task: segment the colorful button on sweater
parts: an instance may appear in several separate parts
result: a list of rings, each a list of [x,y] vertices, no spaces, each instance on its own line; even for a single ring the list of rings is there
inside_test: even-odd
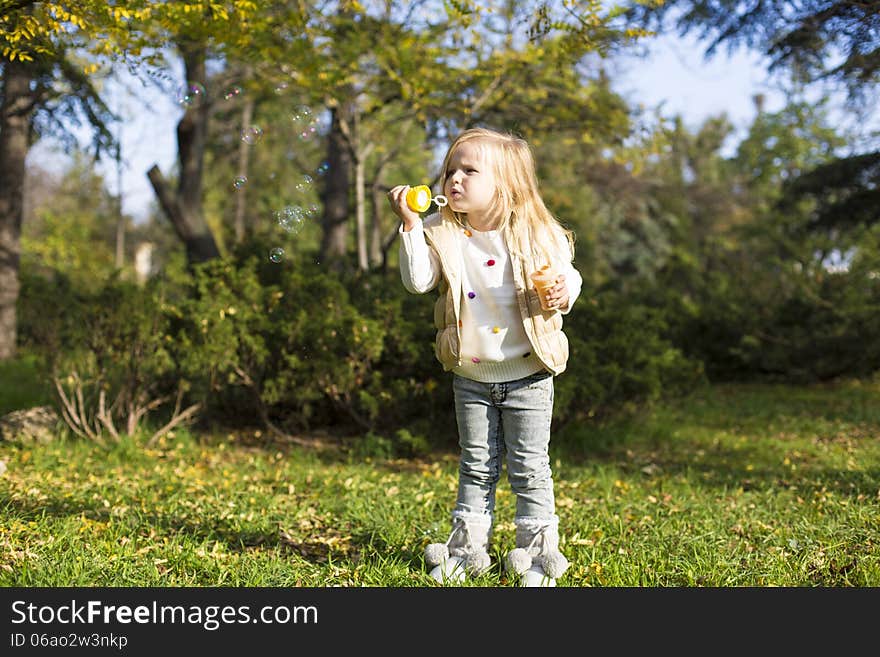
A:
[[[502,233],[498,231],[479,231],[472,228],[461,233],[463,258],[462,283],[463,296],[461,310],[461,346],[462,364],[453,371],[463,376],[484,382],[507,381],[526,376],[540,370],[541,366],[537,359],[524,360],[522,355],[531,349],[522,321],[517,301],[515,285],[509,257]]]

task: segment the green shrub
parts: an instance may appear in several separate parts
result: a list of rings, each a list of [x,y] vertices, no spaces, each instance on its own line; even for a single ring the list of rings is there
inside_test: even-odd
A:
[[[880,369],[880,290],[875,267],[855,261],[848,272],[828,272],[818,265],[807,271],[768,262],[737,265],[723,260],[714,272],[691,283],[687,294],[667,282],[645,291],[643,299],[669,318],[668,338],[690,357],[703,362],[709,379],[713,381],[771,381],[795,383],[818,382],[846,376],[866,377]]]
[[[413,295],[404,289],[397,272],[339,273],[316,265],[308,258],[271,263],[265,245],[254,240],[231,256],[210,261],[187,271],[172,268],[143,287],[111,279],[98,293],[76,293],[62,279],[29,279],[24,313],[27,343],[43,348],[56,373],[77,372],[90,387],[87,394],[92,405],[100,390],[125,400],[167,397],[184,385],[183,405],[200,404],[202,420],[225,427],[263,426],[276,433],[290,434],[318,429],[373,437],[363,447],[372,454],[419,455],[436,446],[450,447],[457,442],[451,379],[434,356],[433,304],[437,294]],[[665,336],[669,328],[662,310],[641,304],[615,291],[585,293],[564,322],[572,346],[568,369],[557,382],[555,420],[560,423],[600,415],[692,387],[701,377],[700,362],[684,356]]]
[[[27,275],[24,280],[22,323],[22,343],[45,360],[48,375],[55,384],[56,402],[74,433],[99,440],[111,437],[118,440],[120,434],[132,434],[149,415],[166,415],[169,405],[184,382],[168,348],[167,319],[160,309],[159,298],[153,289],[112,278],[94,291],[76,291],[68,287],[66,278],[59,276],[50,279]]]
[[[690,391],[705,378],[700,360],[686,357],[665,335],[667,325],[661,310],[637,303],[615,291],[607,290],[591,295],[586,289],[564,321],[564,329],[570,341],[570,356],[566,371],[558,378],[555,389],[555,419],[562,425],[579,418],[606,416],[624,407]]]

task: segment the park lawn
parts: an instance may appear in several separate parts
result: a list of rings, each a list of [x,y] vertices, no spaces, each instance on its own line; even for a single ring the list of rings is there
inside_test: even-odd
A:
[[[457,454],[447,451],[418,459],[363,458],[337,445],[318,449],[256,444],[254,439],[177,431],[149,450],[134,438],[109,448],[67,438],[39,446],[0,442],[0,459],[8,467],[0,479],[0,586],[321,586],[421,587],[437,585],[427,575],[421,556],[426,543],[446,540],[457,483]],[[601,424],[569,425],[556,432],[551,450],[564,551],[572,564],[558,586],[601,587],[880,586],[880,383],[848,381],[817,386],[718,385]],[[514,586],[499,564],[514,541],[514,500],[506,480],[499,484],[492,569],[467,586]]]

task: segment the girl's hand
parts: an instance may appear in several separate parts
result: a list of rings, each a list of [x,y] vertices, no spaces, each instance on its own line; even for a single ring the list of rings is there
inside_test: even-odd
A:
[[[548,305],[553,309],[562,311],[567,310],[570,301],[570,297],[568,289],[565,283],[565,276],[561,273],[557,278],[556,283],[548,292],[547,297]]]
[[[392,188],[387,194],[391,207],[394,212],[403,222],[403,228],[405,232],[409,232],[418,222],[420,217],[418,213],[409,208],[406,202],[406,194],[410,189],[410,185],[399,185]]]

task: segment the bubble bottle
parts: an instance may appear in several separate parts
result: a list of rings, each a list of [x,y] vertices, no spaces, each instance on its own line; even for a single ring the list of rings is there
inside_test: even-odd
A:
[[[442,195],[437,195],[432,198],[432,194],[430,188],[426,185],[419,185],[410,188],[406,195],[406,202],[409,208],[416,212],[424,212],[429,208],[432,201],[439,207],[443,207],[447,205],[448,201],[446,197]]]

